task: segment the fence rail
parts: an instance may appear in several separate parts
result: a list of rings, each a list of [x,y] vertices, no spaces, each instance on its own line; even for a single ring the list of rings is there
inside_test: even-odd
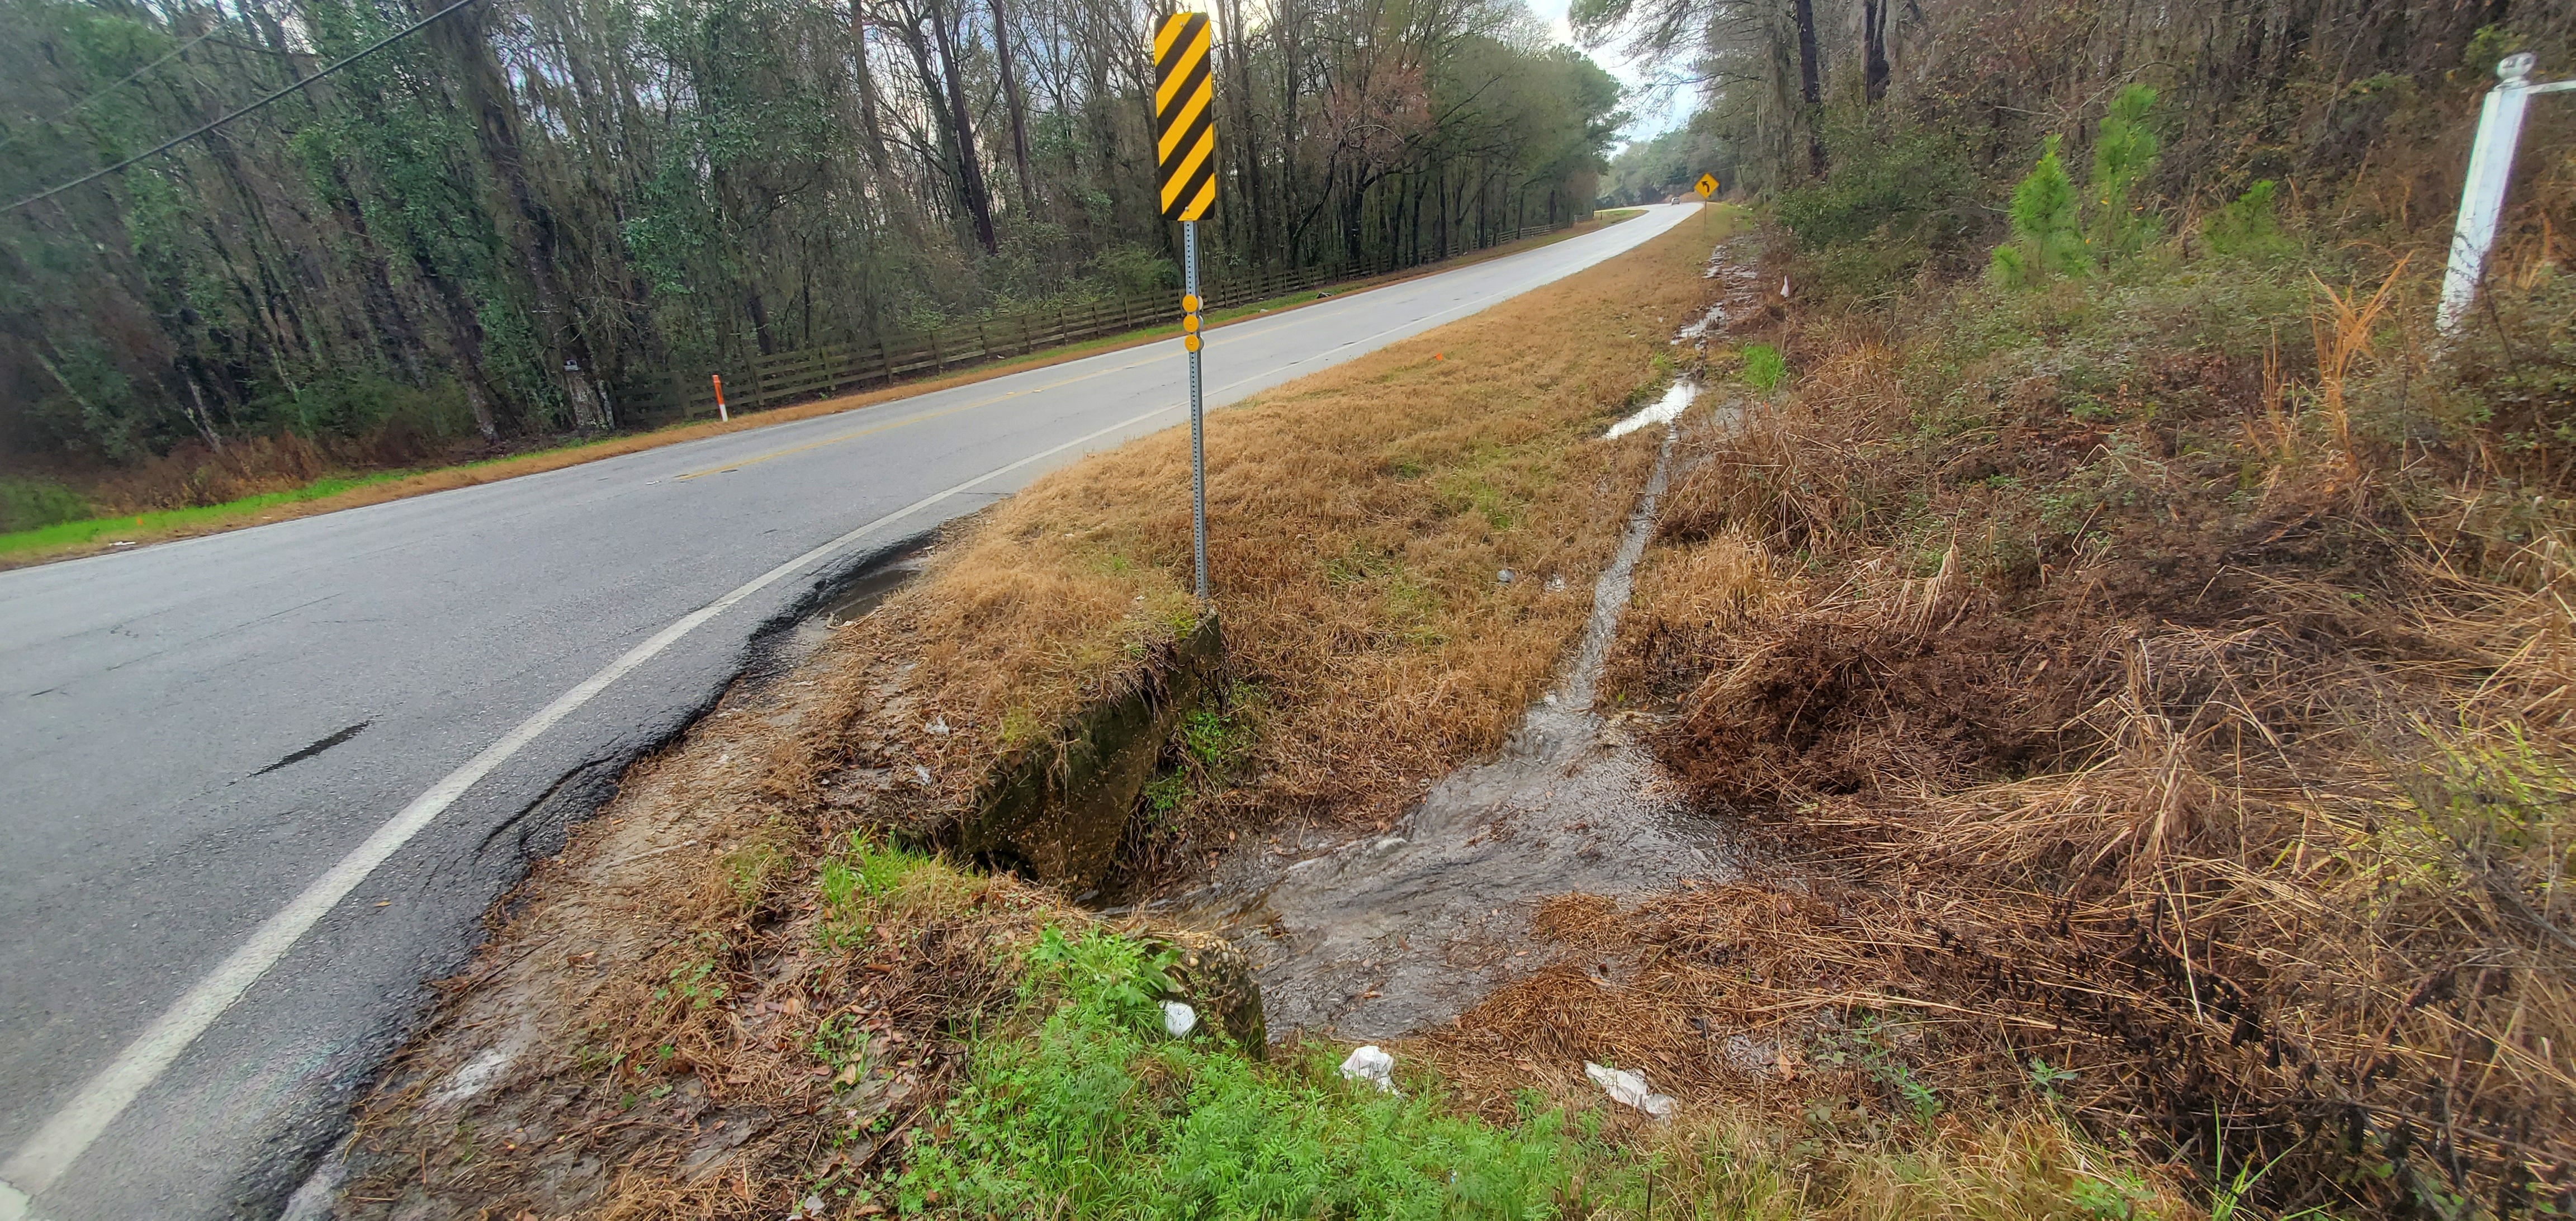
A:
[[[1179,320],[1177,292],[1048,307],[860,342],[826,344],[755,357],[734,368],[723,369],[728,410],[739,414],[899,382]],[[1224,309],[1332,284],[1429,264],[1482,247],[1463,245],[1437,258],[1404,263],[1391,258],[1354,268],[1284,269],[1215,282],[1204,292],[1208,309]],[[717,414],[712,385],[700,375],[676,375],[665,385],[628,386],[617,402],[618,416],[627,424],[655,424]],[[1489,246],[1563,230],[1572,222],[1498,232]]]

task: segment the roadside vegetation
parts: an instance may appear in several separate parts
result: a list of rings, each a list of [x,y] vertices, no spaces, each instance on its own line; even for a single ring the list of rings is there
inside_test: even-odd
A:
[[[1780,237],[1756,258],[1769,300],[1720,352],[1750,408],[1740,429],[1700,438],[1641,576],[1616,671],[1628,700],[1667,714],[1656,752],[1709,800],[1739,812],[1781,864],[1777,880],[1572,920],[1598,954],[1635,963],[1690,1010],[1769,1015],[1751,1037],[1789,1050],[1776,1077],[1830,1049],[1867,1063],[1891,1101],[2040,1100],[2100,1139],[2174,1154],[2215,1211],[2274,1216],[2554,1216],[2576,1204],[2576,1006],[2570,643],[2567,430],[2576,416],[2576,289],[2563,270],[2576,193],[2563,124],[2526,143],[2515,212],[2474,320],[2448,340],[2431,326],[2450,214],[2389,206],[2460,165],[2457,116],[2513,34],[2488,29],[2468,45],[2453,88],[2398,103],[2368,164],[2300,178],[2228,181],[2215,163],[2175,165],[2171,136],[2192,124],[2148,84],[2108,90],[2077,146],[2051,133],[2013,169],[2001,231],[1944,215],[1944,191],[1977,178],[1962,146],[1936,130],[1827,141],[1833,172],[1779,198]],[[1569,1004],[1594,1021],[1568,980],[1537,980],[1495,1005]],[[1627,1051],[1686,1077],[1687,1041],[1639,1036]],[[2206,185],[2197,205],[2153,189],[2185,172]],[[1488,1038],[1462,1058],[1508,1057],[1522,1044]],[[1726,970],[1669,965],[1721,946]],[[1843,1045],[1874,1028],[1885,1052]]]

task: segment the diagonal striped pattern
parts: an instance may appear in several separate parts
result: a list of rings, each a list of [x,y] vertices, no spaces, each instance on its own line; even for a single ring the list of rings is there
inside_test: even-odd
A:
[[[1216,194],[1209,20],[1205,14],[1183,13],[1165,19],[1154,38],[1159,183],[1162,212],[1167,220],[1196,221],[1208,214]]]

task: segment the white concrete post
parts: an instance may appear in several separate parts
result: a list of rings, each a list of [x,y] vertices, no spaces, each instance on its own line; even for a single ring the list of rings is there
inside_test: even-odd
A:
[[[2499,222],[2529,97],[2534,94],[2576,88],[2576,80],[2534,85],[2527,79],[2537,60],[2530,52],[2507,55],[2495,68],[2500,83],[2486,94],[2469,162],[2437,318],[2438,328],[2446,334],[2454,333],[2476,298]]]

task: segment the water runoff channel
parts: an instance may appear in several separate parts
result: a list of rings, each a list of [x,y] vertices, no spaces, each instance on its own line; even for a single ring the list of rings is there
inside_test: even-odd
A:
[[[1557,684],[1532,707],[1496,757],[1452,772],[1389,829],[1351,838],[1346,828],[1298,827],[1267,843],[1249,838],[1225,854],[1195,888],[1142,904],[1164,918],[1220,932],[1242,946],[1258,969],[1269,1029],[1365,1040],[1396,1037],[1462,1014],[1499,985],[1549,962],[1551,949],[1532,932],[1532,918],[1546,900],[1573,892],[1618,897],[1662,890],[1687,880],[1726,881],[1740,876],[1739,856],[1720,824],[1655,760],[1640,736],[1649,723],[1639,712],[1603,713],[1595,696],[1672,472],[1682,418],[1699,394],[1695,383],[1676,380],[1659,399],[1607,428],[1603,442],[1652,428],[1664,434],[1655,464],[1609,566],[1599,575],[1584,632]],[[837,592],[785,640],[787,659],[809,655],[835,624],[859,618],[922,571],[928,558],[925,537]]]
[[[1418,1030],[1465,1012],[1500,984],[1548,962],[1550,951],[1531,931],[1532,917],[1547,899],[1571,893],[1623,896],[1668,888],[1686,879],[1731,880],[1740,872],[1722,829],[1650,755],[1636,714],[1605,715],[1595,705],[1596,691],[1671,473],[1681,418],[1698,389],[1677,381],[1660,400],[1611,427],[1604,440],[1656,427],[1665,435],[1655,466],[1611,563],[1598,579],[1583,636],[1558,684],[1530,708],[1498,757],[1450,773],[1388,830],[1348,840],[1320,830],[1294,830],[1273,845],[1248,840],[1223,857],[1201,887],[1151,904],[1185,922],[1219,930],[1245,949],[1258,968],[1267,1023],[1274,1034],[1298,1029],[1342,1039],[1375,1040]]]

